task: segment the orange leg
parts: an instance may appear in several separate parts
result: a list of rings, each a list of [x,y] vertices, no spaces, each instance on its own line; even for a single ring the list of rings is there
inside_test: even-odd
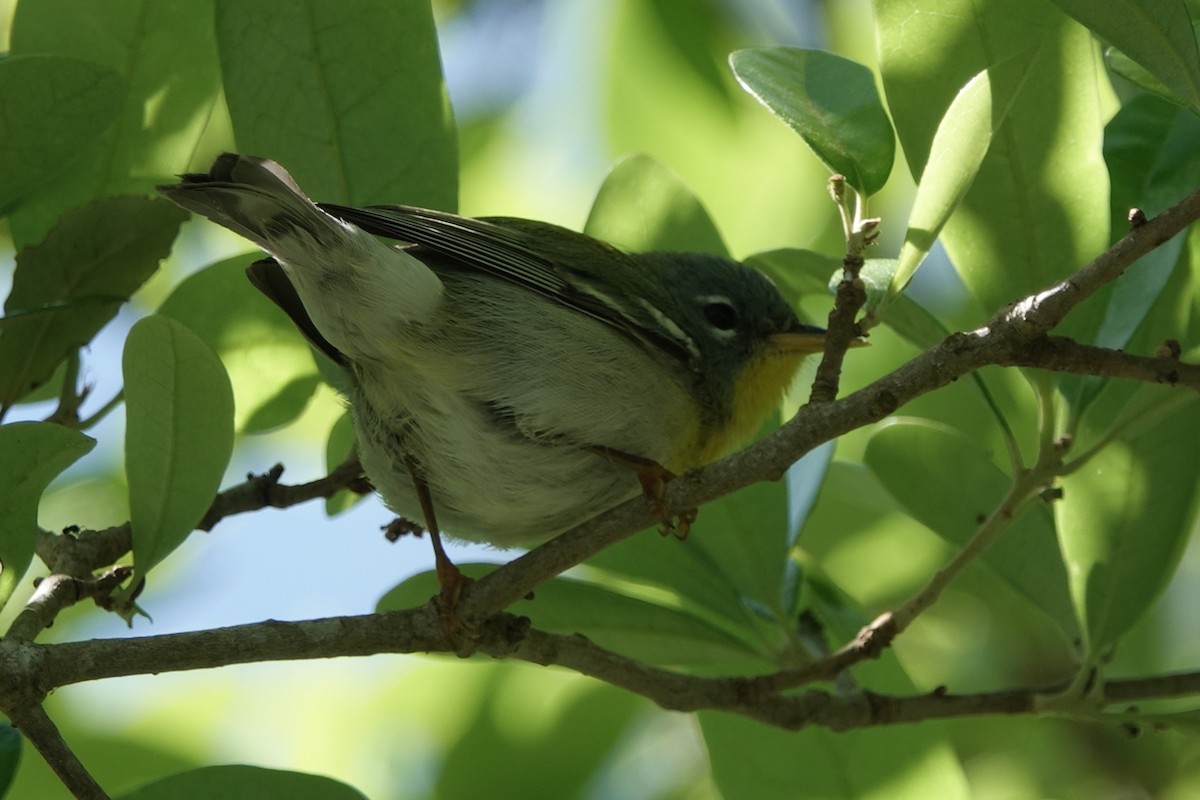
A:
[[[448,557],[443,546],[433,506],[432,497],[427,483],[412,470],[415,487],[435,556],[435,572],[440,588],[437,599],[442,625],[448,636],[457,628],[458,622],[455,611],[463,590],[471,581]]]
[[[671,533],[681,540],[686,539],[697,514],[697,509],[687,509],[673,516],[663,499],[667,482],[677,476],[656,461],[598,445],[594,449],[617,464],[633,469],[636,473],[650,512],[660,521],[660,531],[664,536]]]

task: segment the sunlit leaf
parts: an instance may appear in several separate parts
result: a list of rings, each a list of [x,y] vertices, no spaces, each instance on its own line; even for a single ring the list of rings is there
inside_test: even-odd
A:
[[[716,227],[700,202],[680,178],[659,162],[645,155],[632,155],[619,160],[611,169],[597,195],[584,230],[587,234],[633,252],[660,250],[688,252],[705,252],[726,256],[726,248]]]
[[[0,607],[5,603],[32,560],[38,527],[37,522],[38,505],[47,486],[64,470],[94,447],[96,441],[78,432],[52,423],[20,422],[0,426],[0,495],[6,499],[0,505]]]
[[[925,173],[937,124],[964,84],[981,71],[1031,53],[1029,69],[990,73],[992,98],[1014,97],[977,174],[959,208],[944,227],[941,238],[958,273],[986,313],[991,313],[1020,297],[1044,289],[1091,259],[1107,245],[1108,183],[1101,155],[1106,81],[1089,32],[1037,0],[1013,0],[1003,3],[978,3],[973,0],[915,0],[909,3],[875,1],[882,78],[898,134],[915,177]],[[1062,331],[1089,339],[1103,310],[1087,303],[1071,313]]]
[[[302,3],[279,0],[247,3],[240,0],[216,0],[216,26],[225,93],[239,147],[244,152],[270,157],[283,164],[315,200],[356,204],[405,203],[454,211],[457,204],[457,162],[455,130],[442,76],[435,28],[429,3],[368,0],[356,3],[352,15],[340,0],[312,0]]]
[[[730,64],[737,79],[751,94],[796,132],[814,152],[833,172],[842,174],[855,189],[866,195],[873,195],[885,184],[892,167],[895,151],[894,133],[875,86],[874,78],[869,69],[845,58],[824,51],[774,47],[737,50],[730,55]]]
[[[1062,481],[1063,499],[1054,504],[1062,550],[1069,569],[1071,592],[1090,652],[1098,659],[1142,616],[1170,580],[1189,535],[1196,511],[1200,455],[1192,434],[1200,428],[1200,403],[1192,402],[1145,430],[1136,430],[1110,443]]]
[[[291,422],[302,412],[320,381],[310,348],[287,316],[248,282],[244,269],[255,256],[244,256],[219,262],[191,275],[179,284],[159,309],[159,313],[181,322],[219,355],[227,370],[234,393],[237,429],[245,433],[268,430]]]
[[[1023,83],[1022,79],[997,81],[997,86],[1009,91],[1006,97],[993,95],[991,74],[1027,71],[1032,62],[1031,57],[1019,57],[977,74],[958,93],[946,112],[933,138],[928,165],[920,177],[890,293],[894,295],[903,291],[933,246],[943,227],[973,182],[997,128],[1003,123],[1015,94]]]
[[[116,123],[87,141],[68,170],[24,200],[10,222],[18,246],[40,240],[65,211],[101,196],[148,193],[153,186],[184,170],[197,154],[204,161],[212,156],[197,152],[199,140],[211,117],[219,92],[219,73],[212,30],[212,8],[209,3],[186,0],[117,0],[100,4],[88,0],[43,0],[18,4],[12,21],[11,48],[12,56],[55,55],[87,60],[114,69],[124,85],[110,112],[116,114]]]
[[[232,452],[234,411],[232,390],[224,367],[209,347],[180,323],[163,316],[152,316],[135,323],[126,341],[122,364],[125,386],[126,414],[125,465],[128,482],[135,567],[143,575],[174,550],[196,526],[213,500]]]
[[[1107,0],[1103,2],[1088,0],[1053,0],[1058,6],[1145,69],[1195,110],[1200,110],[1200,56],[1187,3],[1183,0]]]

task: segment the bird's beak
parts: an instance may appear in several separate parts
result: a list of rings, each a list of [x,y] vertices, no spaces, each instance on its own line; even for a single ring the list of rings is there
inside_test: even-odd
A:
[[[778,352],[788,354],[807,355],[824,352],[825,329],[818,327],[797,323],[788,330],[772,334],[768,338],[771,347]],[[867,342],[861,339],[856,339],[849,343],[851,347],[867,346]]]

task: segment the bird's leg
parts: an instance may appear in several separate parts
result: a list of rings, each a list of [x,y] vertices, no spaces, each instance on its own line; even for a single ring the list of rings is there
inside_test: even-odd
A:
[[[650,511],[660,522],[660,532],[664,535],[670,533],[680,540],[686,539],[697,516],[697,509],[687,509],[672,515],[663,499],[667,482],[677,476],[657,461],[604,446],[594,446],[593,449],[616,464],[634,470],[637,476]]]
[[[435,555],[435,572],[440,588],[437,600],[442,626],[448,636],[451,636],[459,624],[455,612],[463,590],[471,581],[448,557],[443,547],[433,505],[431,493],[427,482],[414,470],[410,469],[419,502]]]

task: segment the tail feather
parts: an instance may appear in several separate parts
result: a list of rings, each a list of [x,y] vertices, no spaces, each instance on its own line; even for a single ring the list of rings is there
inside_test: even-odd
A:
[[[319,209],[280,165],[267,159],[228,153],[218,157],[208,173],[183,175],[177,184],[158,186],[158,191],[173,202],[247,238],[275,257],[324,345],[346,357],[382,358],[399,325],[427,320],[440,305],[443,286],[438,276],[422,261]],[[277,303],[284,294],[277,285],[265,294]],[[300,326],[312,341],[315,331]]]

